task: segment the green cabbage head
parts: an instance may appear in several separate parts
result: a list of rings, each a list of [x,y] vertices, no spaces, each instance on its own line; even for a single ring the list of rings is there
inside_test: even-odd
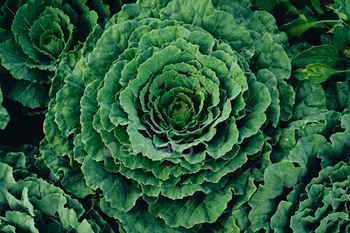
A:
[[[214,2],[207,0],[196,0],[154,1],[149,0],[124,5],[121,11],[113,16],[104,29],[102,36],[93,31],[82,50],[78,50],[62,61],[75,65],[72,73],[65,78],[64,85],[51,100],[44,126],[46,137],[41,146],[45,160],[54,173],[62,172],[62,184],[74,194],[76,184],[87,187],[76,192],[77,197],[95,193],[100,197],[100,207],[103,212],[117,220],[126,232],[196,232],[200,229],[222,230],[238,228],[234,221],[227,221],[231,214],[247,202],[256,189],[254,180],[261,180],[264,168],[270,163],[269,157],[271,146],[278,139],[280,120],[287,121],[291,116],[294,99],[294,91],[286,81],[290,77],[291,66],[285,51],[287,36],[276,29],[275,20],[268,12],[251,12],[249,2],[228,1]],[[56,161],[69,163],[78,174],[83,174],[83,179],[70,183],[66,177],[71,173]]]
[[[70,49],[80,45],[80,42],[84,42],[96,24],[102,24],[106,18],[109,19],[110,13],[109,6],[98,0],[77,0],[73,1],[65,0],[28,0],[24,1],[16,0],[7,0],[2,3],[0,22],[0,51],[1,65],[7,69],[11,75],[5,74],[1,80],[5,97],[12,100],[19,102],[24,106],[32,109],[47,108],[49,100],[48,94],[50,86],[50,83],[58,64]],[[117,0],[110,6],[118,10],[122,1]]]

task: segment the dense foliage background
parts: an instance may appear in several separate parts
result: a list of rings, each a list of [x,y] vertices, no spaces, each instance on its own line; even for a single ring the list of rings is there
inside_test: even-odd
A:
[[[266,0],[142,0],[135,1],[69,0],[2,0],[0,11],[0,232],[300,232],[350,232],[350,42],[350,2],[345,0],[326,1]]]

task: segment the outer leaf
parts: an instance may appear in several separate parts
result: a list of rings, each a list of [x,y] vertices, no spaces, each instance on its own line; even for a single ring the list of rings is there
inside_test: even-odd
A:
[[[335,0],[336,9],[339,9],[339,13],[341,13],[346,17],[339,17],[342,18],[345,20],[349,20],[350,18],[350,3],[348,1],[344,0]]]
[[[32,69],[31,65],[28,64],[30,61],[25,53],[23,52],[21,47],[15,42],[11,39],[7,40],[7,41],[0,44],[0,50],[1,64],[10,71],[13,77],[19,80],[23,79],[35,83],[49,83],[48,72],[44,71],[36,68]],[[51,66],[49,70],[54,70],[55,66]]]
[[[55,107],[56,107],[55,121],[60,129],[67,137],[72,134],[76,134],[80,132],[81,128],[79,121],[80,109],[79,107],[81,98],[80,97],[83,93],[84,89],[83,88],[83,84],[76,81],[78,78],[73,75],[68,76],[65,80],[65,84],[59,92],[57,92],[57,100],[58,102]]]
[[[263,9],[268,11],[273,9],[277,3],[277,0],[271,0],[273,1],[265,0],[257,0],[256,2],[255,0],[255,5],[262,8]]]
[[[304,67],[312,63],[321,63],[327,65],[331,67],[334,66],[337,61],[342,60],[339,56],[337,47],[330,45],[319,45],[321,46],[316,46],[312,47],[309,49],[305,50],[299,54],[293,59],[292,64],[294,66],[300,67]]]
[[[319,119],[320,114],[324,114],[327,110],[326,109],[326,100],[324,91],[321,85],[317,84],[307,81],[300,82],[295,85],[296,99],[296,103],[294,107],[293,113],[293,118],[299,120],[309,116],[315,116]]]
[[[59,64],[56,73],[55,71],[55,76],[52,78],[50,92],[49,94],[51,98],[55,97],[55,96],[59,89],[61,89],[64,84],[64,80],[67,76],[72,74],[75,67],[78,62],[82,57],[82,49],[79,49],[79,47],[65,55]]]
[[[6,88],[5,96],[8,98],[19,102],[25,106],[32,108],[47,107],[48,101],[49,100],[48,95],[48,87],[45,85],[36,83],[32,83],[24,80],[11,80],[11,81]]]
[[[29,231],[32,232],[43,232],[52,231],[56,232],[69,231],[77,228],[80,224],[77,220],[83,215],[84,210],[81,204],[76,200],[67,195],[59,188],[41,179],[34,177],[29,177],[15,181],[13,175],[15,172],[24,171],[25,168],[18,168],[14,173],[11,167],[4,163],[0,163],[0,167],[3,172],[0,176],[0,208],[2,212],[6,212],[5,217],[0,216],[1,221],[0,226],[2,228],[1,223],[5,223],[10,226],[13,225],[21,232]],[[100,226],[93,224],[94,228],[98,230]],[[83,222],[85,228],[89,229],[86,223]],[[26,150],[31,148],[24,147],[21,149]],[[44,226],[43,220],[47,222]],[[21,200],[16,199],[22,196]]]
[[[319,0],[310,0],[312,5],[316,10],[319,14],[324,14],[323,10],[322,9],[321,4]]]
[[[185,23],[203,27],[207,31],[211,33],[214,37],[219,38],[223,40],[230,45],[233,49],[237,50],[244,49],[249,50],[253,46],[253,42],[251,38],[243,28],[235,23],[231,15],[225,12],[217,11],[212,5],[211,1],[207,0],[202,1],[198,2],[190,2],[183,0],[176,0],[169,3],[166,8],[163,9],[160,14],[162,20],[169,19],[173,19],[185,22]],[[237,33],[230,33],[234,31]]]
[[[276,211],[278,203],[274,199],[282,195],[284,188],[290,188],[297,184],[297,182],[305,176],[307,169],[313,159],[322,146],[326,139],[320,135],[314,134],[314,135],[300,139],[297,146],[291,151],[287,159],[285,159],[277,163],[271,165],[265,170],[264,177],[264,185],[259,187],[258,191],[254,194],[248,203],[253,208],[249,214],[253,231],[256,231],[263,228],[270,232],[270,219]]]
[[[349,33],[349,29],[343,26],[344,27],[340,26],[336,27],[333,38],[333,43],[340,51],[344,51],[346,49],[347,45],[349,42],[349,36],[348,38]]]
[[[7,222],[11,224],[14,224],[19,226],[19,228],[25,231],[29,231],[35,233],[39,233],[38,229],[34,226],[34,220],[31,216],[27,215],[24,213],[22,213],[14,211],[7,211],[6,213],[6,217],[3,219]]]
[[[55,178],[61,181],[62,186],[68,191],[72,193],[79,198],[83,198],[90,194],[94,193],[86,184],[86,182],[80,170],[76,171],[72,170],[69,165],[69,161],[66,157],[62,157],[56,153],[50,146],[48,143],[43,140],[40,146],[40,150],[43,156],[45,162],[51,171],[56,177]]]
[[[118,175],[112,174],[110,176],[101,163],[98,163],[88,159],[85,159],[82,169],[83,172],[88,185],[93,189],[101,188],[105,195],[106,201],[108,201],[112,207],[121,210],[125,211],[129,211],[134,206],[137,200],[142,194],[140,190],[135,187],[129,182]]]
[[[151,213],[164,219],[167,225],[174,227],[183,226],[187,228],[190,228],[199,223],[208,222],[210,223],[215,221],[221,214],[226,207],[228,202],[232,197],[231,191],[224,193],[219,193],[213,192],[206,196],[204,200],[198,196],[194,195],[188,199],[185,199],[173,201],[164,199],[158,201],[155,205],[150,205],[149,209]]]
[[[322,168],[326,168],[328,166],[333,166],[339,162],[342,161],[347,161],[349,158],[349,153],[348,151],[350,147],[350,114],[347,114],[341,117],[341,127],[346,130],[344,132],[340,132],[333,134],[330,138],[330,142],[327,143],[321,150],[318,157],[322,159],[322,160],[321,164]]]
[[[343,71],[338,71],[332,68],[327,65],[318,63],[313,63],[308,65],[307,65],[305,69],[301,68],[293,72],[293,76],[294,75],[301,81],[306,79],[309,80],[314,83],[320,83],[325,82],[330,76]]]
[[[288,85],[285,81],[279,81],[278,84],[278,89],[280,93],[279,100],[280,98],[281,114],[280,119],[284,121],[286,121],[290,119],[292,117],[293,113],[293,108],[295,101],[295,93],[292,86]]]
[[[350,109],[350,86],[348,81],[344,81],[346,82],[333,82],[326,90],[326,95],[327,99],[326,100],[327,108],[330,109],[340,112],[342,112],[346,110],[346,109]]]
[[[5,128],[7,125],[10,119],[10,117],[7,111],[2,105],[3,101],[3,97],[1,89],[1,85],[0,88],[0,129],[5,129]]]
[[[315,232],[319,233],[333,229],[337,232],[348,231],[349,227],[349,209],[346,204],[349,200],[348,193],[349,195],[350,173],[350,168],[348,164],[343,162],[340,162],[334,166],[330,166],[325,168],[319,172],[319,176],[311,180],[305,189],[305,192],[300,194],[299,202],[295,209],[294,215],[291,217],[290,224],[293,231],[304,232],[308,232],[310,228]],[[344,209],[340,207],[344,205]]]
[[[196,228],[191,229],[179,228],[174,228],[170,227],[164,223],[164,221],[160,219],[149,213],[145,204],[141,205],[136,205],[128,214],[124,214],[126,213],[110,207],[112,206],[102,197],[100,204],[101,209],[109,216],[115,218],[120,219],[127,232],[134,233],[142,232],[149,233],[161,233],[165,231],[171,233],[192,233],[197,232]]]
[[[260,70],[265,68],[272,72],[278,80],[286,79],[290,77],[291,67],[288,57],[281,46],[273,42],[271,35],[266,33],[259,42],[256,47],[258,58],[257,65]]]
[[[299,36],[304,32],[309,29],[313,27],[324,27],[326,26],[322,23],[324,22],[314,22],[306,21],[302,19],[296,19],[289,23],[287,23],[281,26],[280,29],[281,30],[286,32],[290,37],[295,36]]]

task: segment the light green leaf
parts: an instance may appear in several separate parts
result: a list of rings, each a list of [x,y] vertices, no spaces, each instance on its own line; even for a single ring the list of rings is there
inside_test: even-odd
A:
[[[28,231],[35,233],[39,233],[38,229],[34,226],[34,218],[33,218],[25,213],[21,213],[16,211],[7,211],[4,219],[7,223],[18,225],[21,230]]]
[[[320,83],[324,82],[331,76],[338,73],[344,72],[348,72],[348,70],[343,70],[339,71],[332,68],[325,64],[317,63],[313,63],[306,66],[305,69],[301,68],[293,72],[293,75],[300,80],[306,80],[306,79],[314,83]]]
[[[85,219],[81,222],[83,223],[80,223],[76,229],[76,233],[95,233],[95,232],[89,222]]]
[[[257,65],[260,70],[265,68],[272,72],[278,80],[288,79],[290,77],[291,67],[289,59],[283,48],[279,45],[273,42],[271,35],[266,33],[263,36],[256,46],[257,55],[258,55]]]

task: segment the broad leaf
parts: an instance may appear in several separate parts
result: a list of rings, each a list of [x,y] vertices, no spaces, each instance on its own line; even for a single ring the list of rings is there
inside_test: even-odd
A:
[[[289,23],[287,23],[281,26],[280,29],[281,30],[286,32],[290,37],[295,36],[299,36],[304,32],[309,29],[315,27],[325,27],[324,22],[322,21],[315,21],[317,22],[311,21],[306,21],[302,19],[296,19]]]
[[[293,72],[293,75],[300,80],[308,80],[315,83],[320,83],[324,82],[331,76],[337,73],[344,72],[348,72],[346,71],[339,71],[332,68],[327,65],[318,63],[314,63],[307,65],[305,69],[301,68]]]
[[[331,67],[332,67],[336,64],[335,63],[343,59],[339,57],[339,56],[337,47],[330,45],[319,45],[321,46],[316,46],[312,47],[309,49],[305,50],[296,56],[292,61],[292,65],[298,67],[305,67],[312,63],[319,63],[327,65]]]

